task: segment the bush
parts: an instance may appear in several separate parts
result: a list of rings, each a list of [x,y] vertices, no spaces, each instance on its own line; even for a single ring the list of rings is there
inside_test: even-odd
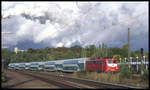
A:
[[[89,72],[87,70],[83,70],[82,73],[83,74],[85,75]]]
[[[86,76],[88,72],[89,71],[83,70],[85,71],[77,72],[76,73],[77,77],[79,77]]]
[[[143,74],[141,76],[142,80],[149,80],[149,74],[148,70],[144,69],[143,72]]]
[[[1,79],[3,83],[5,81],[5,77],[3,71],[2,74]]]
[[[119,66],[120,74],[120,79],[125,78],[131,78],[132,74],[132,73],[127,64],[122,64]]]

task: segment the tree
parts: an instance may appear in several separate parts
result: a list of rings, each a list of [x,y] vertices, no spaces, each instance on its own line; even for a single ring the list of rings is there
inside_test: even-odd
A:
[[[110,50],[112,50],[112,54],[115,55],[120,55],[124,52],[121,51],[123,50],[118,47],[115,47]]]
[[[63,59],[64,56],[63,55],[64,53],[63,52],[55,51],[54,50],[54,55],[53,53],[54,57],[55,60]]]
[[[77,45],[76,45],[72,47],[68,50],[72,49],[71,50],[73,53],[74,51],[75,56],[73,57],[79,57],[77,58],[81,57],[81,51],[82,47]]]
[[[90,57],[94,58],[95,56],[95,49],[96,49],[95,45],[90,45],[89,47],[90,53]]]
[[[135,56],[138,56],[139,58],[140,54],[140,50],[136,50],[135,52],[134,50]]]
[[[6,49],[2,49],[2,58],[4,66],[5,67],[10,63],[12,62],[12,58],[11,58],[13,54],[16,54],[12,52],[11,51]]]
[[[128,44],[124,44],[126,45],[123,45],[122,52],[122,56],[124,57],[128,57],[128,47],[129,49]]]
[[[144,52],[144,56],[147,58],[149,58],[149,53],[148,52]]]
[[[69,59],[74,58],[74,54],[73,51],[69,50],[64,54],[64,59]]]
[[[41,61],[45,61],[54,60],[54,57],[50,54],[45,54],[45,55]]]
[[[29,52],[27,53],[35,53],[35,50],[31,48],[30,47],[27,51]]]

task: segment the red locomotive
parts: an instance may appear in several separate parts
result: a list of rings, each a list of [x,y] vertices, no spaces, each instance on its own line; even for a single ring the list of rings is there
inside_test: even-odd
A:
[[[119,71],[118,66],[118,60],[117,59],[107,58],[108,59],[102,58],[92,58],[94,59],[87,60],[86,63],[86,70],[89,71],[104,72],[112,71],[113,72],[118,72]]]

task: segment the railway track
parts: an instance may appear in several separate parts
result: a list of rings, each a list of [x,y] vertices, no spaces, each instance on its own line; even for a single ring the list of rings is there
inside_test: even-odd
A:
[[[61,78],[53,77],[39,73],[34,72],[30,72],[16,71],[18,73],[30,76],[35,78],[39,80],[41,80],[47,83],[49,83],[61,88],[78,88],[76,89],[81,88],[93,88],[85,85],[80,85],[80,84],[68,81],[65,80]]]
[[[119,89],[117,88],[122,89],[140,89],[140,88],[128,86],[116,84],[109,83],[105,83],[91,80],[83,79],[76,78],[65,76],[51,74],[45,73],[41,73],[34,71],[15,71],[22,74],[28,75],[41,80],[45,82],[50,83],[61,88],[95,88],[110,89]]]

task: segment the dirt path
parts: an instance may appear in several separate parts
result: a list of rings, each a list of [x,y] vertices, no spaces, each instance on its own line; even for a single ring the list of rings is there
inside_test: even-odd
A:
[[[6,76],[7,78],[8,76],[8,78],[7,82],[3,83],[2,82],[2,87],[5,88],[60,88],[55,86],[54,86],[45,82],[38,80],[32,77],[20,74],[16,72],[14,72],[7,70],[6,72],[5,70]]]

